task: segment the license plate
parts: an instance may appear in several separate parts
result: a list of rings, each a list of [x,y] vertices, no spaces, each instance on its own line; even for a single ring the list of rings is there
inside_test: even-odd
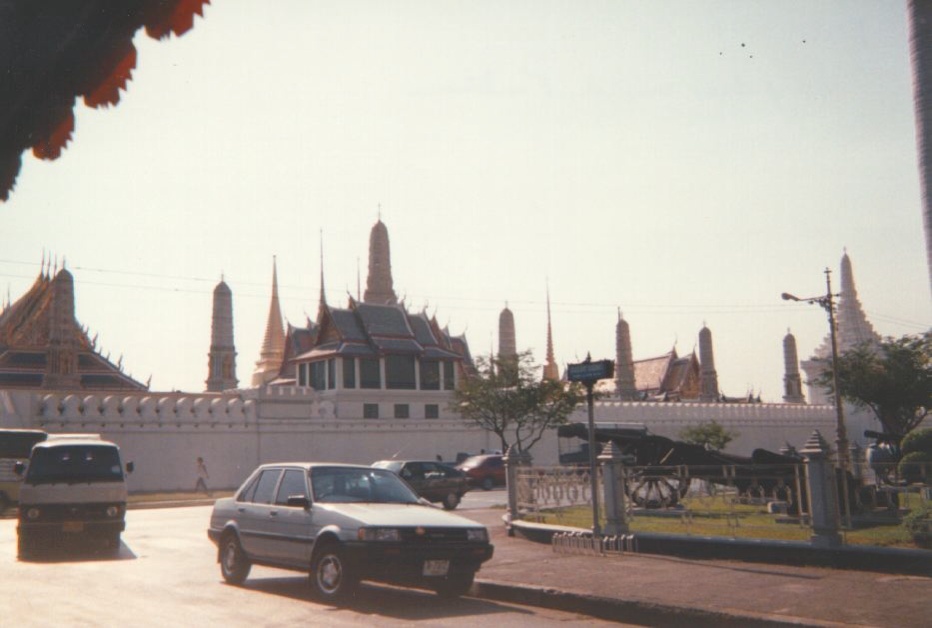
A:
[[[444,576],[448,573],[449,567],[449,560],[425,560],[423,568],[423,576]]]
[[[78,533],[83,532],[84,528],[83,522],[64,522],[62,525],[62,531],[66,533]]]

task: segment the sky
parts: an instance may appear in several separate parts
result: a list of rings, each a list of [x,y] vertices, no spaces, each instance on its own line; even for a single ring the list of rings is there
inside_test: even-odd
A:
[[[545,360],[548,290],[557,363],[615,357],[615,329],[619,310],[630,325],[634,359],[697,350],[699,329],[711,329],[720,388],[727,395],[759,394],[764,401],[780,401],[783,393],[783,336],[792,330],[801,359],[810,356],[829,331],[824,310],[779,299],[783,291],[806,297],[824,295],[826,267],[838,288],[841,256],[848,251],[862,307],[878,334],[891,337],[926,331],[932,321],[922,222],[905,7],[903,1],[507,1],[417,1],[213,0],[188,34],[159,42],[137,33],[138,67],[117,107],[95,110],[77,103],[74,139],[58,160],[44,163],[27,154],[11,199],[0,206],[0,300],[19,298],[38,276],[43,255],[66,262],[76,281],[76,314],[107,355],[154,390],[203,391],[207,374],[213,288],[222,277],[232,289],[238,379],[248,386],[260,351],[269,309],[273,258],[277,259],[281,307],[287,322],[300,326],[317,313],[322,250],[327,301],[340,308],[365,285],[369,231],[380,215],[389,230],[395,289],[412,311],[425,310],[455,335],[465,334],[475,356],[498,348],[498,314],[507,303],[516,321],[517,346]]]

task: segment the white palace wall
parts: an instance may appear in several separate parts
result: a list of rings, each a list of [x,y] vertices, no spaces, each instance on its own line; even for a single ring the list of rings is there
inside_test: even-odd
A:
[[[235,488],[259,463],[290,460],[316,460],[365,464],[392,457],[454,460],[457,454],[496,450],[500,446],[493,434],[465,423],[449,411],[449,395],[429,399],[443,408],[439,419],[361,419],[362,400],[354,396],[346,401],[302,387],[246,389],[228,393],[134,393],[115,395],[86,395],[0,390],[0,427],[29,427],[54,432],[96,433],[119,444],[126,460],[135,462],[136,470],[128,480],[131,492],[192,490],[196,482],[196,457],[204,457],[210,474],[210,487],[217,489]],[[727,446],[727,452],[746,455],[759,446],[776,452],[787,444],[800,448],[817,428],[829,442],[834,441],[835,415],[833,406],[796,404],[741,404],[655,403],[600,401],[594,406],[595,421],[645,424],[651,432],[678,440],[682,428],[714,420],[739,435]],[[557,464],[558,448],[556,434],[550,433],[531,450],[536,464]],[[569,420],[587,422],[587,407],[583,403]],[[852,443],[861,434],[848,427]],[[398,399],[378,399],[388,407]],[[387,391],[372,391],[371,395],[384,395]]]
[[[498,447],[491,435],[456,418],[424,419],[367,419],[338,416],[339,407],[308,389],[250,390],[219,394],[143,393],[103,395],[47,394],[41,392],[0,390],[0,427],[38,428],[53,433],[95,433],[120,445],[125,461],[134,461],[136,469],[128,480],[130,490],[138,492],[192,490],[196,481],[196,457],[203,457],[210,473],[209,485],[216,489],[236,488],[259,463],[290,460],[314,460],[365,464],[392,457],[454,460],[458,452],[473,453]]]

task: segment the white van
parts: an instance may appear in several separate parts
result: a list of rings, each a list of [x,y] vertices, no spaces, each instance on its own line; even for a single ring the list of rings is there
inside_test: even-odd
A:
[[[24,477],[19,496],[18,547],[20,556],[27,556],[36,549],[63,544],[74,539],[99,541],[116,552],[120,548],[120,534],[125,528],[127,489],[123,465],[118,446],[95,435],[49,435],[49,439],[34,446],[27,466],[20,463],[16,468]],[[127,463],[125,473],[133,472],[133,463]]]

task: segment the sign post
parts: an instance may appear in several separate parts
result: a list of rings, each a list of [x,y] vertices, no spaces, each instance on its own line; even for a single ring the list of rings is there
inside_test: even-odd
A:
[[[602,536],[599,520],[598,479],[596,461],[596,443],[594,423],[594,402],[593,389],[596,382],[601,379],[611,379],[614,375],[614,363],[610,360],[602,360],[593,362],[588,354],[586,359],[580,363],[568,365],[567,376],[570,381],[579,382],[585,386],[587,393],[589,457],[589,464],[593,522],[592,529],[594,537]]]

